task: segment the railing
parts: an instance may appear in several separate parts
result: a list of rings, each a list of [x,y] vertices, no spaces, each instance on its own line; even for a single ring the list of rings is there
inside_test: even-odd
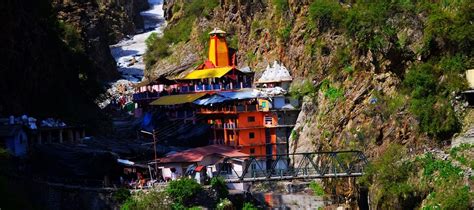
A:
[[[203,84],[195,85],[181,86],[179,90],[183,93],[192,92],[211,91],[231,90],[235,90],[245,88],[251,88],[251,84],[249,83],[245,83],[241,82],[239,83],[233,82],[235,83],[223,84]]]
[[[257,111],[261,111],[264,109],[261,109],[259,105],[255,104],[257,105],[240,105],[234,106],[214,107],[205,107],[198,109],[197,113],[202,114],[206,114],[224,113],[229,113],[248,112]]]
[[[229,157],[223,159],[220,165],[229,165],[235,160],[241,160],[243,164],[242,170],[236,170],[232,167],[232,172],[226,171],[221,173],[222,168],[218,168],[217,174],[223,177],[226,182],[248,182],[259,181],[282,180],[305,179],[327,178],[350,177],[362,176],[365,168],[368,163],[367,159],[361,151],[335,151],[333,152],[323,152],[305,153],[285,154],[275,155],[255,156]]]

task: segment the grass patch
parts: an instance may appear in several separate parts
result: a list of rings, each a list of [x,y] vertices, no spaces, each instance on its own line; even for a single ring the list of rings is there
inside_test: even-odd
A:
[[[309,187],[313,192],[315,196],[321,196],[325,195],[325,192],[323,187],[316,182],[315,181],[311,181],[309,185]]]

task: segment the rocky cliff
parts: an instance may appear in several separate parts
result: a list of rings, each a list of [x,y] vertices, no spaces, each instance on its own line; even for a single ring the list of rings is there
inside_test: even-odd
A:
[[[115,62],[110,52],[109,45],[116,43],[139,30],[144,30],[144,24],[140,12],[146,10],[149,6],[147,0],[134,0],[130,1],[120,0],[104,0],[100,1],[80,0],[54,0],[53,7],[59,21],[75,33],[78,34],[79,47],[88,55],[90,59],[99,69],[98,75],[100,81],[108,81],[115,79],[119,76]]]
[[[99,111],[95,101],[103,91],[104,83],[118,76],[115,62],[110,53],[109,44],[118,41],[128,33],[133,33],[136,29],[131,17],[138,17],[139,11],[148,5],[146,0],[122,1],[57,1],[43,0],[31,2],[27,1],[7,1],[1,3],[0,7],[3,23],[0,27],[4,33],[0,48],[0,55],[4,60],[0,73],[0,116],[18,115],[26,114],[38,117],[57,117],[69,121],[84,123],[91,125],[103,116]]]
[[[237,50],[238,67],[249,66],[259,74],[268,63],[278,60],[288,67],[295,78],[291,90],[292,94],[304,100],[299,118],[290,140],[290,152],[353,149],[364,151],[370,159],[375,159],[383,154],[389,146],[395,143],[403,145],[410,154],[420,154],[428,148],[439,147],[449,144],[453,135],[472,124],[462,124],[466,108],[459,96],[460,91],[466,88],[464,71],[473,67],[473,27],[472,23],[474,4],[468,1],[432,4],[428,1],[398,3],[382,1],[375,3],[316,0],[273,0],[231,1],[224,0],[190,4],[180,0],[166,1],[165,15],[169,24],[162,38],[155,41],[160,45],[149,45],[149,63],[146,76],[153,78],[164,76],[177,75],[192,68],[205,58],[207,32],[217,26],[228,32],[228,44]],[[175,31],[184,28],[191,28],[178,39],[169,38]],[[203,12],[197,14],[192,12],[196,10]]]

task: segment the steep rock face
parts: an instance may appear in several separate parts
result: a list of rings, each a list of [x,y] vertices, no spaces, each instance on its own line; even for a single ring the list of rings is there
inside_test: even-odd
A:
[[[331,1],[316,1],[296,0],[282,1],[264,0],[240,1],[220,0],[218,6],[210,13],[194,20],[192,30],[188,40],[170,45],[170,56],[162,58],[149,70],[146,76],[153,78],[160,76],[175,76],[191,69],[206,58],[207,33],[215,27],[219,27],[227,32],[230,47],[238,49],[237,54],[238,67],[249,66],[255,71],[257,79],[267,65],[275,60],[281,61],[290,70],[293,77],[293,92],[306,92],[298,120],[290,139],[290,152],[301,152],[339,150],[362,150],[372,161],[384,153],[390,144],[398,143],[404,145],[410,153],[422,153],[430,147],[440,147],[439,142],[449,142],[450,135],[437,139],[420,129],[422,121],[412,108],[413,97],[412,90],[403,90],[406,76],[420,64],[432,64],[456,54],[460,45],[454,44],[441,35],[432,36],[433,28],[442,23],[438,22],[431,26],[433,20],[442,16],[441,12],[426,11],[417,13],[410,10],[421,5],[414,4],[412,8],[387,3],[379,8],[366,8],[354,11],[355,6],[350,3],[335,3]],[[170,27],[176,26],[186,17],[184,1],[180,0],[167,1],[165,8],[165,15]],[[462,81],[463,67],[457,70],[456,77],[447,72],[439,74],[445,67],[438,69],[431,65],[428,75],[434,75],[433,83],[442,83],[448,79]],[[431,115],[437,115],[436,110],[456,103],[453,99],[455,90],[445,94],[434,95],[450,103],[435,103],[430,107],[423,107],[419,109],[432,109]],[[337,184],[346,198],[354,196],[357,192],[351,190],[354,183],[349,179]],[[344,12],[353,19],[338,20],[338,12]],[[315,2],[326,4],[324,10],[311,4]],[[448,31],[449,25],[456,22],[447,20],[449,24],[437,30]],[[466,36],[464,45],[469,47],[473,40]],[[378,17],[378,13],[382,14],[384,7],[390,16]],[[444,87],[439,86],[426,92],[435,92]],[[370,21],[381,21],[368,27]],[[424,122],[432,120],[430,115]],[[432,126],[436,130],[443,126]],[[463,52],[468,56],[473,52]],[[429,19],[430,12],[435,15]]]
[[[143,30],[143,20],[139,12],[149,8],[147,0],[136,0],[128,1],[122,0],[118,1],[114,0],[93,1],[85,0],[59,0],[53,2],[54,9],[56,10],[58,19],[74,28],[80,36],[83,48],[85,52],[93,63],[99,68],[98,76],[100,81],[108,81],[118,78],[118,74],[115,62],[109,50],[109,45],[116,43],[130,34],[134,34],[137,29]]]
[[[401,58],[393,56],[395,47],[390,45],[377,52],[345,52],[352,61],[352,72],[342,71],[340,52],[353,41],[340,31],[330,29],[322,32],[309,31],[307,24],[309,1],[289,1],[288,11],[282,13],[278,11],[271,1],[220,1],[220,4],[208,18],[201,18],[195,21],[190,41],[186,43],[192,51],[185,52],[188,56],[195,57],[194,62],[198,62],[206,57],[204,43],[197,40],[201,35],[214,27],[220,27],[228,32],[231,46],[238,48],[237,58],[239,67],[250,65],[258,74],[269,63],[279,59],[290,70],[292,75],[296,78],[294,83],[298,83],[307,78],[318,86],[326,79],[331,89],[336,89],[341,92],[338,98],[327,98],[325,91],[321,90],[306,98],[295,131],[298,138],[292,140],[290,148],[294,152],[337,149],[358,149],[367,150],[369,155],[375,152],[372,148],[392,142],[405,143],[419,141],[425,137],[415,135],[416,121],[407,111],[405,107],[398,107],[390,112],[386,111],[386,100],[397,96],[397,88],[400,84],[400,70],[408,63],[400,62]],[[406,47],[414,50],[419,43],[420,33],[418,17],[407,18],[403,22],[394,16],[393,25],[401,25],[401,31],[406,32]],[[165,8],[165,16],[170,22],[170,27],[182,17],[182,1],[167,1]],[[182,59],[177,59],[173,54],[185,53],[173,51],[172,59],[161,59],[154,68],[153,75],[169,74],[178,69],[175,73],[181,72],[183,68],[174,68],[170,65],[163,65],[171,60],[179,64]],[[233,39],[237,39],[237,46],[232,46]],[[284,36],[282,30],[287,30]]]

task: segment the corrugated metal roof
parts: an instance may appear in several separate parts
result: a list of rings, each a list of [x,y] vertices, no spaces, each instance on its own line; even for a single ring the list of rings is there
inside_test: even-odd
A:
[[[175,153],[166,157],[159,159],[159,163],[193,163],[201,161],[204,157],[215,154],[228,157],[233,157],[248,156],[248,154],[243,153],[229,146],[223,145],[210,145],[208,146],[200,147],[191,149],[181,152]]]
[[[180,79],[187,80],[197,79],[212,78],[219,78],[223,76],[233,69],[233,67],[218,67],[220,68],[215,68],[199,70],[195,70],[191,72],[182,78]]]
[[[222,92],[218,93],[218,94],[227,98],[234,99],[246,99],[257,98],[261,96],[260,92],[256,90],[252,89],[248,90],[238,91],[226,92]]]
[[[214,95],[194,101],[193,103],[199,105],[208,105],[218,103],[220,103],[231,100],[237,100],[250,99],[262,97],[264,96],[258,91],[253,89],[251,90],[238,91],[226,92],[221,92],[217,93]]]
[[[221,103],[227,100],[232,100],[223,96],[217,95],[213,95],[207,98],[199,99],[193,102],[194,104],[201,105],[207,105],[217,103]]]
[[[192,94],[183,94],[175,95],[163,96],[154,101],[149,104],[151,105],[171,105],[188,103],[192,102],[206,95],[206,93],[196,93]]]

